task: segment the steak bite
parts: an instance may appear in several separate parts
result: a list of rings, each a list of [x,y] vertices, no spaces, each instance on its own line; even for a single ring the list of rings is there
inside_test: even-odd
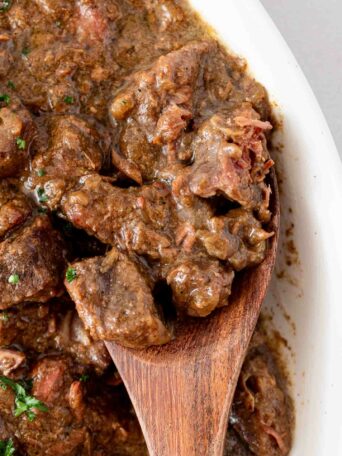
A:
[[[18,183],[14,180],[4,180],[0,180],[0,238],[16,227],[21,225],[32,213],[32,205],[24,194],[20,193],[18,189]]]
[[[104,257],[98,257],[71,264],[72,276],[64,282],[71,297],[76,304],[77,310],[85,326],[89,331],[92,337],[96,339],[113,340],[125,346],[135,348],[141,348],[152,345],[158,345],[166,343],[171,339],[171,334],[164,324],[155,305],[150,287],[147,279],[139,269],[137,264],[114,248]]]
[[[52,116],[48,122],[48,145],[46,151],[46,143],[40,144],[40,150],[33,159],[32,166],[32,172],[27,185],[31,190],[35,192],[38,202],[47,206],[52,210],[57,208],[63,195],[77,180],[81,176],[90,172],[96,172],[100,170],[104,159],[101,144],[101,139],[95,128],[85,120],[79,117],[72,115]]]
[[[0,244],[0,309],[5,309],[20,304],[25,301],[33,301],[46,302],[61,291],[61,275],[64,269],[65,261],[64,257],[63,242],[59,235],[52,227],[47,216],[35,218],[29,223]]]
[[[7,94],[0,86],[0,178],[15,176],[28,165],[30,147],[34,138],[36,129],[29,111],[21,104],[18,98],[11,94]]]

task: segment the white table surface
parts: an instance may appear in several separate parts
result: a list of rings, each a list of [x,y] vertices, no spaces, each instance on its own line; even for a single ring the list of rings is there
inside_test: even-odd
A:
[[[269,13],[283,35],[292,50],[308,79],[326,117],[342,159],[342,0],[261,0],[264,6]]]

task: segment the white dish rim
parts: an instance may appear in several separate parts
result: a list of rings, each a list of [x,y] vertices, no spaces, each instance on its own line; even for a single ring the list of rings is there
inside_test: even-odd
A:
[[[298,327],[296,333],[291,333],[280,318],[276,318],[276,325],[286,333],[295,353],[293,364],[294,374],[294,392],[297,412],[296,435],[291,456],[329,456],[342,454],[342,422],[341,416],[342,391],[339,387],[342,383],[342,307],[340,302],[342,295],[342,240],[339,228],[342,224],[342,164],[327,124],[315,97],[295,58],[278,30],[258,0],[191,0],[192,5],[215,31],[223,43],[236,54],[246,58],[252,73],[267,89],[272,100],[276,101],[284,117],[284,154],[280,157],[286,176],[284,201],[286,205],[291,204],[296,225],[294,237],[302,263],[291,273],[296,273],[300,283],[301,293],[289,284],[274,279],[268,298],[271,308],[277,299],[285,300],[289,314]],[[287,219],[287,214],[283,214],[283,221]]]

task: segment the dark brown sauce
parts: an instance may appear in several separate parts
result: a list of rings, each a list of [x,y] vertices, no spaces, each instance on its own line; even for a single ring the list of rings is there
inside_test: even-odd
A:
[[[273,119],[266,90],[248,74],[246,62],[227,53],[185,1],[177,0],[0,0],[0,387],[0,455],[13,446],[19,455],[49,455],[140,456],[148,453],[128,397],[102,340],[113,340],[135,349],[168,342],[173,336],[171,322],[185,314],[202,318],[229,302],[232,282],[241,269],[259,264],[264,259],[269,233],[269,189],[266,177],[273,163],[268,151]],[[227,443],[232,455],[286,456],[291,446],[292,409],[284,378],[262,332],[255,334],[243,368],[232,407]],[[296,252],[291,236],[287,243],[293,262]]]

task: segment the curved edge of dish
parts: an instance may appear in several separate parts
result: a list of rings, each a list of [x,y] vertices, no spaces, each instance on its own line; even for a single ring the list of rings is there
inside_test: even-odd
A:
[[[320,456],[327,454],[342,454],[340,407],[342,400],[342,364],[337,361],[342,359],[342,308],[340,301],[342,294],[342,239],[340,231],[342,224],[342,164],[326,121],[310,86],[286,42],[259,1],[241,0],[190,0],[193,6],[232,52],[246,59],[253,76],[266,87],[275,106],[275,111],[284,121],[280,142],[282,151],[277,156],[278,172],[280,167],[283,182],[281,195],[283,235],[276,271],[266,304],[267,309],[274,313],[274,325],[284,335],[291,347],[289,362],[293,380],[293,396],[296,403],[296,436],[291,456]],[[292,240],[298,252],[298,259],[288,266],[286,228],[294,223]],[[278,273],[285,266],[286,270],[285,278],[277,278]],[[286,308],[287,318],[281,316],[282,310]]]

